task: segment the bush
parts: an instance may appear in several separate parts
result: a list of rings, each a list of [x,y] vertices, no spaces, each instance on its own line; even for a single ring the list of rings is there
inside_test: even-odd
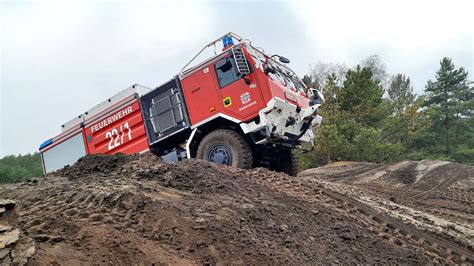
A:
[[[467,164],[474,165],[474,149],[464,148],[454,151],[451,157],[454,161]]]

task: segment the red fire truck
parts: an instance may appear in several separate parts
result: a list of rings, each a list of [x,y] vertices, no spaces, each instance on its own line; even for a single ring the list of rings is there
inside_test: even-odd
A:
[[[254,47],[250,41],[232,33],[228,33],[205,46],[175,77],[154,89],[138,85],[131,86],[76,117],[62,126],[62,133],[40,145],[39,150],[41,154],[44,174],[71,164],[86,154],[139,153],[149,151],[169,161],[176,161],[186,158],[200,158],[211,162],[244,168],[263,166],[276,171],[282,171],[292,175],[297,174],[297,163],[291,151],[294,148],[300,148],[303,143],[313,143],[313,129],[320,124],[322,118],[318,114],[319,108],[324,100],[320,92],[306,87],[294,72],[286,65],[290,61],[283,56],[266,54],[263,49]],[[215,48],[221,41],[224,45],[221,51],[205,61],[193,66],[193,61],[206,50]]]

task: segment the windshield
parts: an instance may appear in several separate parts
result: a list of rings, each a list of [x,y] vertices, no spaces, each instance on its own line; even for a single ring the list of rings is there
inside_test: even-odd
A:
[[[290,69],[286,66],[282,65],[270,57],[259,50],[249,46],[250,54],[258,64],[263,65],[269,70],[266,72],[268,76],[274,80],[277,80],[281,82],[283,86],[302,92],[306,94],[307,90],[305,86],[297,75]]]
[[[295,74],[290,72],[286,71],[277,65],[276,66],[272,65],[272,67],[274,67],[275,76],[277,76],[279,81],[285,86],[289,87],[292,89],[297,90],[304,93],[306,92],[306,88]]]

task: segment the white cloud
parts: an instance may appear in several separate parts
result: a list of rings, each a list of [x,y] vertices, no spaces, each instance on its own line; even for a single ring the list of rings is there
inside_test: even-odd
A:
[[[3,2],[2,35],[2,99],[0,108],[3,113],[1,117],[1,142],[0,156],[12,153],[34,152],[42,141],[57,134],[61,124],[121,90],[135,83],[139,83],[153,87],[171,78],[196,50],[195,43],[189,44],[190,40],[204,44],[210,37],[205,34],[206,30],[211,27],[212,16],[202,16],[210,13],[207,6],[194,1],[184,5],[177,2],[142,1],[137,3],[128,1],[119,2],[65,1],[41,1],[37,2]]]
[[[437,69],[439,60],[444,56],[453,57],[455,63],[473,69],[473,20],[471,12],[474,6],[472,1],[377,1],[373,0],[347,1],[301,1],[292,6],[303,22],[306,35],[314,45],[314,56],[323,61],[334,62],[344,62],[350,65],[357,64],[365,57],[371,54],[379,54],[387,64],[389,71],[403,72],[411,75],[417,72],[420,67],[424,68],[428,64],[432,70]],[[427,76],[423,75],[422,80],[412,76],[419,92],[422,88]]]
[[[305,22],[305,27],[308,35],[316,43],[329,43],[338,45],[339,50],[347,50],[349,41],[356,41],[356,44],[375,44],[389,45],[406,53],[416,53],[423,49],[432,49],[454,42],[453,38],[473,34],[472,29],[473,20],[471,14],[474,6],[472,1],[411,1],[407,0],[393,1],[377,1],[373,0],[347,1],[306,1],[292,6]],[[466,30],[471,28],[470,32]]]
[[[182,66],[208,42],[229,31],[233,31],[251,39],[255,45],[263,46],[267,52],[283,54],[292,60],[291,67],[301,74],[309,73],[309,64],[319,61],[345,63],[351,67],[373,53],[381,55],[391,73],[401,72],[410,75],[416,89],[421,90],[427,79],[432,79],[442,56],[452,56],[455,63],[473,71],[473,50],[472,5],[470,1],[340,1],[256,1],[230,1],[226,2],[186,1],[39,1],[1,2],[2,13],[0,32],[1,52],[0,133],[0,156],[13,153],[33,152],[42,141],[57,134],[61,124],[106,98],[134,83],[139,83],[151,87],[159,85],[178,73]]]

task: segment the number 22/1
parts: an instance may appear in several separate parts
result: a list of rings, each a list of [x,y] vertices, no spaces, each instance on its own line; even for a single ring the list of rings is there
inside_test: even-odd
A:
[[[108,150],[110,150],[119,146],[124,143],[124,138],[125,132],[123,131],[127,130],[128,140],[132,140],[132,131],[128,124],[128,122],[126,122],[126,123],[120,126],[120,133],[119,135],[119,131],[115,128],[110,131],[106,132],[106,139],[110,139],[109,143],[108,144]]]

